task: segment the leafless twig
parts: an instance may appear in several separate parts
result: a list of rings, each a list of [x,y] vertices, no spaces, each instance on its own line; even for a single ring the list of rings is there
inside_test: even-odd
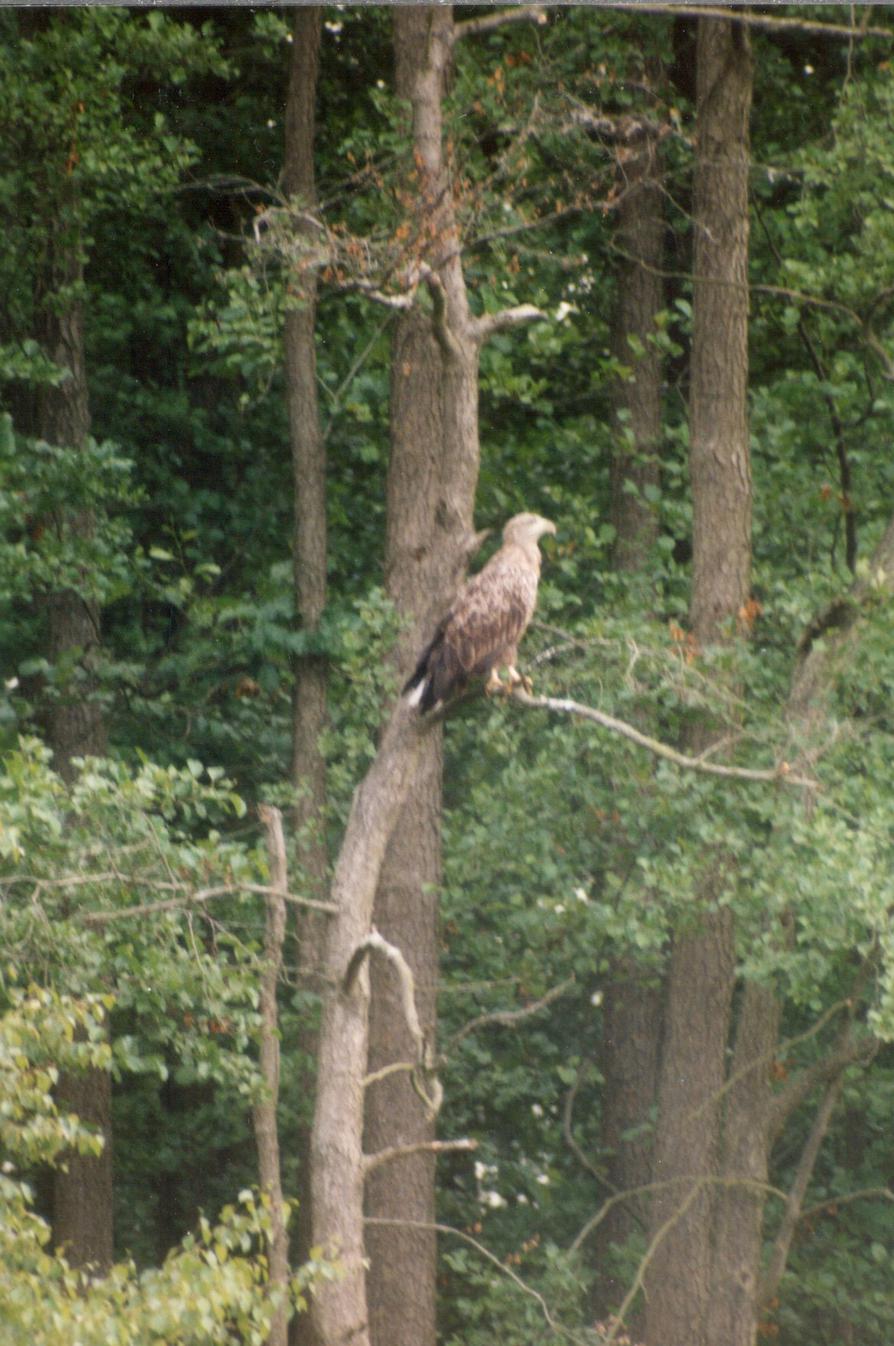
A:
[[[505,1027],[514,1027],[520,1022],[538,1012],[566,993],[574,983],[574,978],[570,978],[560,984],[552,988],[541,998],[532,1004],[513,1010],[494,1011],[480,1015],[466,1023],[450,1040],[442,1054],[447,1058],[465,1038],[480,1028],[494,1024]]]
[[[793,17],[781,17],[738,7],[734,8],[718,7],[700,4],[696,5],[649,3],[649,0],[622,0],[611,7],[688,18],[717,18],[771,31],[789,31],[814,34],[823,36],[852,38],[875,37],[894,39],[894,30],[879,27],[843,25]]]
[[[625,738],[681,768],[732,779],[807,787],[814,790],[819,789],[818,782],[794,772],[785,760],[774,769],[764,769],[729,766],[708,761],[703,756],[693,757],[680,752],[669,745],[643,733],[630,724],[597,709],[569,699],[532,695],[518,687],[513,690],[513,700],[528,708],[537,708],[590,720],[604,728]]]
[[[466,1138],[449,1141],[424,1141],[403,1145],[388,1147],[373,1154],[363,1156],[363,1172],[365,1177],[380,1166],[406,1156],[422,1152],[438,1154],[452,1152],[472,1152],[478,1148],[478,1141]]]
[[[453,25],[453,42],[466,37],[491,31],[511,23],[522,22],[533,22],[541,26],[549,22],[546,10],[540,6],[516,6],[508,9],[502,9],[478,18],[460,21]]]

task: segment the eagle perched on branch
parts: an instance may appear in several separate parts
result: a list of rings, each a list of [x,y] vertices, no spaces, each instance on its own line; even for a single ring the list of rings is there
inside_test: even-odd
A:
[[[410,706],[418,707],[421,714],[438,707],[453,694],[463,691],[470,681],[486,677],[485,692],[509,691],[526,680],[516,671],[517,647],[534,613],[541,565],[538,539],[545,533],[556,534],[555,524],[536,514],[520,513],[509,520],[503,531],[503,544],[482,570],[463,585],[452,607],[421,654],[414,671],[403,688]],[[508,670],[508,685],[501,681],[498,670],[505,665]]]

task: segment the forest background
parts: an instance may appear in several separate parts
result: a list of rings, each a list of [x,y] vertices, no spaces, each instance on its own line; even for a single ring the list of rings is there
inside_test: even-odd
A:
[[[894,984],[891,855],[894,334],[894,30],[887,7],[818,6],[705,12],[668,7],[0,10],[0,274],[0,747],[0,1321],[9,1343],[375,1342],[377,1346],[635,1340],[654,1346],[854,1346],[891,1337]],[[537,618],[522,648],[534,695],[463,702],[421,729],[400,710],[400,678],[465,572],[490,554],[505,518],[525,508],[551,517]]]

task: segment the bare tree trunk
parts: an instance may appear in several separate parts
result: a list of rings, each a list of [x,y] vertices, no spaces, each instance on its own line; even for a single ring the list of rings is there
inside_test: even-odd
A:
[[[698,38],[694,325],[691,369],[690,460],[694,512],[691,626],[700,645],[730,638],[749,591],[751,490],[746,404],[747,368],[748,123],[751,93],[751,63],[746,33],[726,19],[700,19]],[[696,901],[701,909],[696,926],[680,931],[674,939],[668,984],[654,1172],[656,1183],[651,1232],[655,1247],[647,1278],[647,1340],[655,1346],[719,1346],[710,1334],[711,1294],[717,1292],[712,1223],[720,1158],[721,1091],[726,1077],[726,1054],[736,963],[731,910],[713,906],[730,866],[722,855],[709,856]],[[690,747],[705,748],[717,735],[709,721],[696,725]]]
[[[448,601],[442,575],[451,575],[451,558],[445,558],[437,524],[444,472],[451,469],[444,442],[444,356],[427,315],[413,309],[397,321],[392,348],[391,437],[387,498],[386,581],[389,594],[408,625],[396,652],[398,668],[406,668],[437,613],[431,610]],[[435,1230],[418,1227],[434,1223],[435,1154],[421,1150],[372,1172],[367,1185],[366,1208],[370,1218],[413,1221],[416,1227],[372,1224],[368,1227],[370,1332],[373,1346],[435,1346]],[[407,957],[417,985],[417,1007],[425,1030],[434,1039],[438,966],[436,927],[441,867],[442,728],[438,725],[422,744],[414,781],[388,846],[375,901],[375,925]],[[450,194],[442,153],[441,107],[444,83],[427,78],[432,12],[408,6],[394,11],[395,92],[412,106],[410,132],[417,174],[422,174],[420,199],[434,238],[429,264],[440,266],[446,225],[440,202]],[[434,1138],[434,1124],[405,1073],[385,1075],[367,1091],[365,1148],[370,1153]],[[373,964],[369,1067],[372,1075],[392,1061],[409,1058],[412,1050],[397,988],[387,966]],[[466,502],[466,524],[471,528],[473,500]],[[439,24],[453,23],[449,10]]]
[[[105,1144],[99,1157],[70,1155],[66,1168],[53,1172],[53,1231],[56,1244],[65,1248],[71,1264],[103,1271],[111,1265],[113,1252],[111,1109],[111,1080],[108,1071],[91,1070],[82,1075],[62,1075],[57,1091],[60,1106],[74,1112],[101,1133]],[[104,755],[107,746],[106,725],[96,695],[95,668],[100,639],[100,617],[97,605],[82,592],[69,588],[49,594],[45,602],[48,660],[59,670],[78,667],[81,678],[58,676],[44,716],[55,768],[68,783],[74,781],[76,757]],[[90,420],[84,349],[83,314],[77,297],[57,309],[58,294],[76,291],[84,279],[72,204],[66,203],[51,239],[43,299],[41,343],[52,360],[70,374],[59,386],[42,386],[37,404],[38,434],[49,443],[69,448],[84,448],[89,434]],[[86,511],[71,512],[60,506],[51,522],[61,536],[76,539],[91,535],[94,518]]]
[[[267,1346],[287,1346],[289,1253],[281,1175],[277,1112],[280,1078],[280,1056],[278,1030],[277,988],[281,970],[286,921],[287,865],[281,815],[277,809],[263,805],[258,811],[265,828],[270,870],[270,892],[266,899],[264,962],[260,986],[259,1008],[261,1018],[260,1071],[266,1094],[253,1108],[253,1122],[258,1152],[260,1189],[270,1202],[271,1236],[268,1258],[270,1287],[282,1297],[272,1320]]]
[[[101,1154],[94,1157],[72,1153],[66,1157],[66,1171],[55,1169],[53,1177],[53,1238],[55,1246],[62,1248],[72,1266],[103,1274],[111,1266],[113,1259],[113,1231],[112,1208],[113,1188],[111,1114],[111,1078],[108,1071],[91,1070],[77,1074],[62,1072],[55,1092],[56,1102],[61,1111],[72,1112],[102,1135],[104,1144]]]
[[[312,266],[292,273],[284,329],[286,385],[293,470],[294,520],[294,584],[297,613],[304,631],[312,634],[319,625],[327,594],[326,453],[319,426],[315,354],[316,274]],[[321,658],[305,654],[296,661],[293,702],[292,782],[300,791],[293,822],[300,841],[300,858],[314,897],[322,897],[327,886],[328,864],[323,828],[327,778],[320,740],[326,718],[326,666]],[[313,157],[316,89],[321,19],[319,6],[299,6],[294,11],[292,61],[286,111],[284,186],[287,196],[304,210],[312,210],[316,197]],[[321,926],[308,915],[302,931],[304,969],[319,965],[322,941]],[[296,234],[312,235],[312,225],[297,217],[294,226]]]
[[[388,484],[388,543],[386,551],[386,578],[389,595],[409,624],[397,651],[399,667],[407,667],[428,616],[427,603],[439,587],[432,572],[438,560],[432,549],[442,453],[441,414],[442,358],[427,318],[413,311],[398,322],[392,354],[391,453]],[[417,1008],[426,1033],[435,1038],[437,965],[436,919],[441,870],[441,802],[442,730],[437,725],[421,747],[415,779],[387,849],[375,902],[375,926],[404,952],[417,984]],[[373,1346],[434,1343],[435,1332],[435,1231],[373,1224],[368,1229],[370,1323]],[[434,1218],[434,1154],[419,1151],[370,1174],[365,1205],[370,1216],[432,1225]],[[394,1145],[434,1139],[434,1124],[404,1073],[383,1077],[367,1093],[365,1147],[370,1154]],[[392,1061],[411,1057],[411,1045],[397,987],[387,966],[373,964],[369,1064],[371,1075]]]
[[[342,1273],[335,1282],[320,1287],[313,1297],[311,1311],[318,1340],[326,1346],[370,1346],[364,1265],[365,1253],[363,1217],[364,1157],[362,1148],[365,1070],[367,1061],[369,980],[365,964],[355,976],[347,977],[352,958],[369,933],[375,893],[386,847],[415,774],[416,761],[426,728],[401,700],[387,727],[374,762],[355,793],[333,881],[332,897],[339,910],[330,923],[326,965],[332,988],[324,999],[320,1035],[319,1068],[311,1153],[313,1243],[338,1256]]]
[[[654,343],[657,317],[665,301],[662,276],[664,224],[656,132],[652,128],[637,126],[633,128],[634,141],[622,158],[623,176],[615,243],[620,252],[612,341],[613,354],[630,375],[616,380],[613,387],[615,438],[611,469],[611,519],[616,531],[613,552],[614,568],[629,573],[644,572],[657,536],[657,514],[645,493],[659,484],[658,450],[661,432],[661,357]]]
[[[388,553],[391,590],[400,596],[401,586],[427,586],[425,603],[412,606],[420,621],[429,626],[453,594],[476,542],[472,523],[479,462],[478,427],[478,363],[481,343],[493,332],[543,315],[527,305],[476,318],[470,312],[463,276],[457,226],[442,145],[442,102],[446,74],[456,34],[451,7],[401,7],[395,10],[396,49],[406,65],[413,124],[413,156],[418,179],[418,210],[424,220],[425,255],[418,258],[431,305],[428,342],[414,346],[417,358],[433,358],[436,343],[440,365],[440,404],[436,414],[429,396],[409,400],[422,416],[440,416],[440,442],[427,435],[425,456],[399,452],[391,472]],[[334,877],[332,894],[340,912],[332,921],[327,952],[328,990],[322,1018],[319,1078],[312,1151],[314,1242],[327,1247],[335,1240],[347,1271],[339,1283],[320,1289],[312,1305],[320,1339],[327,1346],[368,1346],[370,1337],[362,1259],[365,1247],[361,1206],[364,1171],[376,1172],[376,1153],[362,1153],[363,1077],[367,1059],[369,986],[366,965],[348,977],[346,972],[367,934],[386,850],[423,763],[427,772],[438,766],[427,745],[434,726],[420,723],[401,700],[390,719],[372,767],[356,793]],[[387,1340],[394,1343],[404,1315],[410,1276],[430,1276],[432,1243],[419,1240],[408,1249],[414,1266],[383,1264],[379,1243],[378,1267],[392,1282],[376,1303],[398,1305]],[[408,1198],[429,1209],[428,1172],[417,1173],[407,1184]],[[402,1107],[401,1139],[413,1127],[428,1135],[417,1111]],[[430,1290],[419,1296],[418,1330],[430,1332]],[[393,405],[405,406],[413,384],[393,389]],[[432,974],[421,968],[421,1004],[432,991]],[[404,1036],[394,1027],[391,1051],[403,1052]],[[394,379],[412,379],[415,372],[401,361]],[[418,477],[412,490],[410,462],[435,478]],[[380,1199],[392,1203],[391,1190],[375,1187]],[[402,925],[398,938],[415,938],[416,931]],[[399,1144],[392,1125],[388,1150]],[[384,1127],[377,1127],[376,1140],[384,1139]]]
[[[326,452],[320,429],[317,397],[315,336],[317,283],[315,269],[295,267],[289,281],[289,301],[284,320],[284,351],[293,481],[293,552],[295,607],[302,631],[312,634],[318,627],[327,596]],[[305,890],[316,899],[325,897],[328,887],[328,857],[325,839],[326,769],[321,743],[327,712],[327,667],[322,657],[306,654],[295,659],[292,710],[292,782],[298,793],[292,818]],[[312,211],[316,203],[314,163],[315,111],[322,12],[319,6],[299,6],[294,10],[292,54],[285,120],[284,192],[300,211]],[[298,914],[298,974],[301,981],[319,992],[326,935],[324,915],[304,908]],[[299,1262],[307,1261],[312,1243],[309,1125],[300,1125],[297,1141],[299,1160],[296,1256]],[[308,1314],[293,1319],[292,1335],[298,1346],[313,1346],[313,1321]],[[297,235],[312,238],[313,225],[297,214],[293,225]],[[317,1060],[316,1031],[309,1030],[304,1046],[308,1059]],[[307,1081],[308,1095],[314,1083]]]
[[[617,571],[645,577],[657,533],[657,516],[643,492],[660,481],[658,453],[661,430],[661,360],[652,340],[664,298],[662,277],[664,226],[657,145],[654,131],[638,126],[634,145],[620,158],[623,174],[616,237],[620,255],[612,338],[613,353],[631,373],[615,381],[613,393],[616,434],[611,473],[612,518],[616,531],[612,560]],[[612,1192],[625,1192],[645,1188],[651,1177],[652,1142],[644,1127],[654,1104],[657,1081],[661,1006],[661,988],[640,969],[633,958],[617,961],[607,982],[603,1015],[602,1068],[605,1080],[601,1142],[608,1155],[608,1180]],[[627,1288],[610,1271],[612,1249],[625,1244],[636,1228],[648,1228],[648,1198],[641,1194],[612,1206],[597,1232],[596,1253],[600,1272],[599,1315],[606,1318],[617,1308]],[[631,1320],[631,1335],[638,1337],[640,1324]]]

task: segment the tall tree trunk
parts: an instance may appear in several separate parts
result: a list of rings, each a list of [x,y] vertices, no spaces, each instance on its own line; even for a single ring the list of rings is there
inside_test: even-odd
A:
[[[616,379],[612,390],[616,433],[611,472],[612,521],[616,531],[612,560],[617,571],[646,578],[657,531],[657,513],[643,494],[648,486],[658,486],[662,365],[653,340],[665,293],[662,279],[664,226],[658,145],[654,130],[639,126],[632,128],[633,144],[623,144],[619,159],[623,175],[616,233],[620,256],[612,335],[613,352],[630,374]],[[651,1140],[643,1128],[654,1104],[657,1081],[661,1002],[660,987],[630,958],[617,961],[608,979],[603,1010],[602,1070],[605,1082],[602,1123],[602,1146],[608,1157],[608,1181],[614,1193],[646,1188],[651,1176]],[[599,1312],[604,1318],[616,1309],[627,1288],[610,1271],[612,1250],[625,1243],[636,1229],[648,1227],[648,1198],[643,1194],[613,1205],[599,1228],[595,1247],[600,1275]],[[639,1336],[639,1322],[630,1322],[632,1336]]]
[[[493,332],[543,316],[528,305],[475,318],[470,312],[462,269],[458,230],[443,151],[442,98],[456,31],[451,7],[400,7],[394,13],[396,45],[400,60],[406,60],[418,192],[417,211],[424,221],[425,255],[417,259],[432,309],[424,320],[437,346],[440,365],[440,441],[426,437],[426,450],[413,460],[421,472],[436,472],[434,483],[418,476],[411,491],[411,461],[404,462],[401,449],[391,472],[389,534],[390,582],[399,596],[403,586],[428,584],[424,616],[429,624],[451,597],[476,542],[472,524],[479,463],[478,424],[478,374],[480,345]],[[363,1077],[367,1065],[369,990],[366,966],[348,976],[365,941],[388,845],[427,754],[432,725],[421,724],[402,699],[393,712],[373,764],[355,795],[332,884],[338,915],[331,921],[327,950],[327,991],[321,1025],[320,1064],[312,1147],[314,1243],[326,1246],[336,1239],[348,1271],[338,1284],[322,1288],[312,1303],[318,1331],[326,1346],[368,1346],[370,1339],[367,1297],[362,1264],[365,1246],[361,1205],[364,1173],[376,1169],[376,1154],[362,1151]],[[398,1339],[413,1274],[429,1275],[431,1245],[418,1241],[408,1251],[419,1263],[383,1265],[380,1243],[377,1269],[391,1284],[373,1291],[377,1304],[398,1304],[387,1341]],[[418,1113],[402,1105],[401,1128],[390,1127],[388,1150],[418,1121]],[[429,1291],[420,1303],[418,1330],[430,1331]],[[395,1029],[390,1060],[404,1049]],[[425,417],[431,404],[426,394],[415,403]],[[416,930],[402,926],[399,939],[416,939]],[[403,405],[404,391],[393,390],[394,405]],[[402,364],[394,378],[414,377]],[[396,1297],[394,1273],[400,1276],[400,1302]],[[419,975],[424,998],[426,970]],[[416,556],[406,549],[416,541]],[[374,1138],[385,1140],[383,1126]]]
[[[111,1264],[113,1253],[111,1111],[111,1080],[108,1071],[91,1070],[82,1075],[62,1075],[57,1092],[60,1106],[77,1114],[103,1134],[104,1148],[98,1157],[70,1155],[66,1168],[54,1172],[53,1229],[56,1244],[65,1247],[71,1264],[104,1270]],[[73,207],[63,209],[50,241],[42,319],[41,342],[49,357],[69,374],[57,387],[43,386],[37,403],[38,435],[50,443],[69,448],[85,447],[90,426],[84,347],[83,314],[77,293],[83,274]],[[100,640],[100,618],[97,606],[81,592],[67,588],[50,594],[46,601],[48,660],[58,669],[79,667],[81,678],[57,676],[53,699],[46,708],[47,734],[56,769],[67,782],[74,781],[76,757],[104,755],[107,744],[104,717],[95,696],[95,660]],[[74,539],[90,535],[94,521],[87,511],[71,512],[60,506],[52,523],[62,536]]]
[[[748,128],[751,94],[751,62],[746,29],[725,19],[700,19],[698,35],[693,342],[691,367],[690,462],[694,514],[691,625],[700,646],[730,638],[749,591],[751,491],[746,401],[747,383]],[[654,1196],[651,1233],[655,1245],[647,1279],[647,1339],[651,1346],[719,1346],[711,1334],[711,1295],[719,1290],[713,1255],[713,1214],[726,1195],[716,1188],[720,1159],[720,1129],[731,1006],[736,967],[732,912],[713,904],[730,866],[726,856],[707,855],[700,886],[694,897],[700,914],[674,938],[668,983],[654,1171],[659,1188]],[[689,747],[704,749],[716,738],[716,729],[707,719],[695,727]],[[743,1053],[751,1051],[740,1032]]]
[[[296,610],[304,632],[316,632],[325,605],[327,589],[326,454],[319,424],[315,354],[316,276],[314,268],[297,266],[289,280],[289,300],[284,323],[285,372],[293,471],[294,521],[294,583]],[[306,655],[296,660],[293,702],[292,780],[299,792],[293,821],[300,840],[300,859],[314,896],[321,897],[327,885],[328,860],[323,829],[327,777],[320,741],[326,718],[326,667],[322,658]],[[313,210],[316,196],[313,156],[321,8],[301,5],[294,12],[292,58],[286,110],[284,190],[296,207],[295,234],[313,242],[313,224],[302,214]],[[309,916],[303,934],[303,961],[306,967],[320,963],[321,930]]]
[[[295,609],[302,630],[312,634],[318,627],[327,597],[326,449],[320,430],[317,394],[315,336],[317,283],[315,269],[298,265],[289,278],[289,301],[284,320],[284,352],[293,485],[293,550]],[[324,898],[328,887],[328,858],[325,837],[326,770],[321,741],[327,713],[327,668],[320,656],[304,655],[294,661],[291,781],[298,791],[292,818],[302,881],[309,896]],[[314,227],[307,215],[316,205],[314,161],[315,115],[322,13],[319,6],[299,6],[294,10],[292,54],[285,118],[284,192],[295,208],[294,234],[312,244]],[[297,916],[299,980],[319,992],[326,934],[324,914],[301,908]],[[310,1123],[298,1129],[299,1168],[295,1258],[306,1262],[312,1245],[310,1162]],[[313,1319],[305,1313],[294,1318],[290,1335],[299,1346],[313,1346]],[[304,1046],[306,1058],[317,1061],[317,1032],[309,1030]],[[307,1080],[308,1095],[314,1085]]]
[[[288,881],[286,856],[281,813],[271,806],[261,805],[258,813],[265,828],[270,872],[270,890],[266,899],[264,954],[259,990],[260,1033],[259,1066],[265,1094],[253,1107],[252,1116],[258,1155],[259,1185],[269,1204],[270,1236],[267,1255],[270,1287],[282,1297],[273,1314],[266,1346],[286,1346],[288,1335],[289,1244],[282,1187],[279,1139],[277,1116],[280,1086],[280,1057],[277,991],[282,965],[286,923]]]
[[[618,152],[623,173],[615,239],[620,255],[612,336],[613,355],[630,374],[615,380],[612,392],[615,433],[611,470],[611,519],[616,531],[612,558],[615,568],[626,573],[645,572],[657,535],[657,513],[645,493],[659,484],[658,452],[661,432],[661,358],[654,341],[657,330],[656,320],[665,300],[662,275],[664,222],[656,130],[650,126],[631,123],[627,142]]]
[[[398,667],[404,669],[450,597],[457,570],[456,531],[471,533],[477,465],[477,353],[460,366],[460,404],[470,413],[456,440],[450,438],[445,352],[427,315],[414,309],[397,321],[392,349],[391,438],[387,500],[386,581],[389,594],[407,625],[397,651]],[[387,850],[375,902],[375,926],[404,952],[415,977],[418,1011],[425,1031],[434,1039],[436,1017],[438,892],[441,875],[441,807],[442,731],[438,725],[422,744],[413,783]],[[411,107],[411,136],[423,235],[430,231],[425,260],[444,277],[448,324],[464,327],[468,312],[461,266],[449,256],[457,231],[443,149],[442,103],[453,22],[451,10],[409,6],[394,10],[395,90]],[[370,1328],[373,1346],[435,1346],[435,1235],[433,1229],[371,1224],[368,1231]],[[367,1091],[365,1148],[369,1152],[434,1139],[434,1123],[405,1073],[387,1075]],[[370,1217],[434,1224],[434,1154],[422,1150],[372,1172],[367,1187],[367,1210]],[[391,969],[373,964],[369,1072],[411,1056],[412,1047]],[[474,465],[454,506],[453,525],[445,511],[451,496],[450,478],[464,460]]]
[[[392,349],[391,448],[388,482],[387,590],[408,626],[397,650],[398,668],[407,668],[429,616],[428,601],[440,588],[435,571],[439,558],[432,549],[442,461],[442,357],[427,317],[413,310],[398,321]],[[441,867],[441,805],[442,729],[438,725],[422,744],[413,785],[388,846],[376,895],[374,917],[377,928],[404,952],[414,975],[419,1015],[425,1031],[434,1039],[436,1019],[437,949],[436,926]],[[373,1346],[433,1346],[435,1338],[435,1237],[433,1229],[371,1225],[368,1231],[370,1328]],[[365,1202],[370,1216],[432,1225],[434,1218],[434,1155],[423,1151],[407,1156],[370,1174]],[[369,1088],[366,1100],[366,1151],[373,1153],[393,1145],[434,1139],[434,1125],[405,1073],[387,1075]],[[371,1075],[394,1060],[411,1059],[412,1047],[392,970],[377,963],[372,966],[369,1066]]]

